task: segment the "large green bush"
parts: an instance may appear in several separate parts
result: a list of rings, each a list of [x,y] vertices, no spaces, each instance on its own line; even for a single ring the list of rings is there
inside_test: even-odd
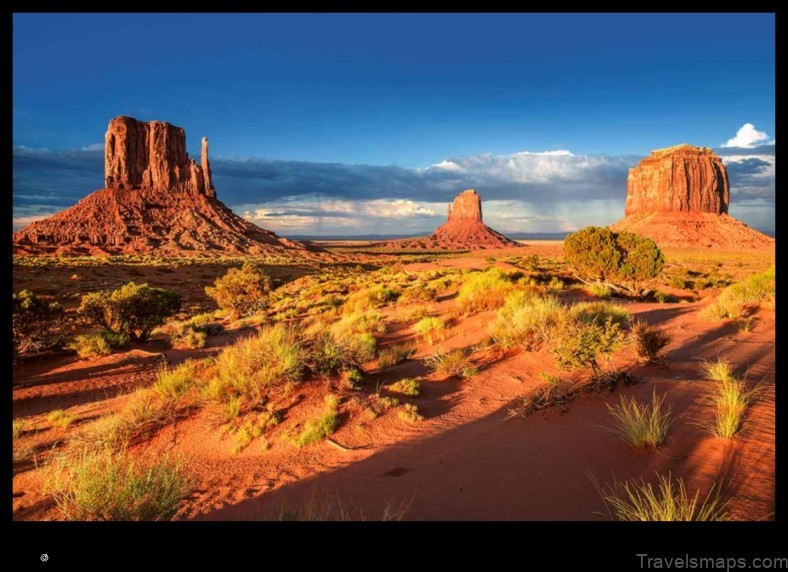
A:
[[[154,328],[164,323],[165,319],[173,315],[181,308],[181,295],[169,290],[151,287],[146,284],[138,284],[130,282],[114,291],[109,290],[91,293],[83,296],[79,310],[81,314],[100,327],[116,333],[124,334],[135,340],[146,341]]]
[[[56,302],[49,302],[42,299],[29,290],[24,290],[13,294],[12,313],[13,349],[15,354],[41,350],[50,345],[60,326],[64,312],[62,307]]]
[[[221,309],[229,312],[232,317],[239,317],[249,315],[262,308],[267,300],[271,289],[271,279],[264,271],[263,266],[255,261],[246,261],[241,268],[230,268],[225,275],[217,279],[213,285],[205,288],[206,294],[213,299]]]
[[[598,227],[589,227],[567,236],[564,242],[564,256],[582,281],[602,283],[627,292],[639,294],[642,283],[659,275],[664,267],[664,256],[653,240],[627,232],[615,233],[608,228]]]

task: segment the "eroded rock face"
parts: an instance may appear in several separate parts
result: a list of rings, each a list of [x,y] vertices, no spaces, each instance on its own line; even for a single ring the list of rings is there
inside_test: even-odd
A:
[[[381,244],[377,246],[399,250],[478,250],[504,248],[518,246],[515,242],[489,227],[482,222],[481,196],[472,189],[468,189],[459,194],[452,203],[448,206],[446,222],[438,228],[429,236],[422,238],[390,241]]]
[[[448,208],[447,221],[458,220],[471,220],[482,221],[482,217],[481,198],[474,189],[468,189],[459,194]]]
[[[122,190],[133,189],[145,189],[215,196],[210,174],[207,152],[207,139],[203,139],[201,165],[196,164],[186,151],[186,137],[184,129],[162,121],[142,122],[127,116],[119,116],[110,121],[105,137],[105,187]]]
[[[687,212],[703,212],[721,214],[728,212],[729,198],[729,183],[726,169],[721,159],[708,148],[684,144],[654,151],[637,166],[629,170],[625,216],[640,213],[674,211]]]
[[[111,120],[106,135],[105,162],[105,188],[88,195],[73,206],[46,219],[34,222],[13,235],[14,254],[40,254],[155,253],[161,255],[202,255],[213,252],[220,253],[285,254],[296,248],[299,256],[308,256],[312,246],[280,237],[238,216],[216,198],[208,156],[208,141],[203,137],[200,166],[187,155],[184,130],[165,122],[142,122],[122,115]]]

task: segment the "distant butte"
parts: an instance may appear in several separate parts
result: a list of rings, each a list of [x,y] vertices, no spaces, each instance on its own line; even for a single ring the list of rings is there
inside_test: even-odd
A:
[[[474,189],[468,189],[459,194],[448,207],[447,218],[446,222],[427,237],[422,238],[391,241],[375,245],[381,247],[408,250],[462,250],[495,249],[519,246],[516,242],[512,241],[483,223],[481,197]]]
[[[721,159],[708,148],[683,144],[654,151],[628,172],[625,218],[610,227],[616,231],[627,231],[650,237],[660,246],[685,247],[699,247],[752,248],[773,244],[773,240],[727,214],[730,201],[730,191],[727,171]]]
[[[238,216],[217,199],[208,157],[208,139],[202,138],[201,160],[199,165],[186,153],[186,137],[184,129],[161,121],[142,122],[127,116],[110,119],[105,139],[105,188],[88,195],[73,206],[44,220],[34,222],[13,235],[14,254],[95,254],[104,253],[127,254],[152,253],[164,255],[180,255],[214,253],[237,253],[260,254],[309,249],[306,244],[282,238]]]

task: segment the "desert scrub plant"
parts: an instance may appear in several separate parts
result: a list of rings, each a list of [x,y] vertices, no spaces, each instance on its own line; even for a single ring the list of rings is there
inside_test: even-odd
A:
[[[458,376],[462,378],[468,378],[474,376],[478,371],[474,365],[470,358],[470,352],[465,348],[456,348],[446,352],[434,354],[425,360],[426,365],[434,371],[449,377],[453,377]]]
[[[745,381],[739,380],[734,377],[730,377],[726,379],[718,379],[711,399],[715,406],[715,415],[713,421],[703,424],[712,435],[722,439],[732,439],[740,430],[744,416],[750,404],[757,394],[757,387],[751,388]]]
[[[264,400],[268,390],[275,386],[281,386],[288,382],[300,382],[304,374],[306,353],[302,339],[294,328],[283,324],[276,324],[262,328],[258,334],[244,339],[226,348],[216,357],[214,378],[210,382],[212,396],[221,400],[226,400],[233,395],[246,397],[251,404]]]
[[[428,285],[423,282],[419,282],[403,290],[403,291],[398,300],[398,304],[408,304],[408,305],[419,302],[430,302],[436,299],[437,295],[436,291]]]
[[[35,352],[57,344],[57,335],[63,323],[64,311],[60,303],[47,301],[28,290],[23,290],[18,293],[13,293],[12,300],[12,321],[13,349],[14,355],[21,353]]]
[[[735,319],[744,317],[761,307],[769,309],[774,309],[776,288],[775,275],[775,269],[772,268],[764,272],[753,275],[742,281],[726,288],[720,295],[715,304],[708,307],[701,313],[703,318],[715,320],[729,318]]]
[[[379,365],[382,369],[400,363],[409,359],[415,354],[415,349],[410,343],[404,342],[406,343],[393,343],[382,349],[378,352]]]
[[[580,322],[570,318],[564,318],[557,328],[557,332],[550,344],[550,349],[554,356],[559,367],[563,370],[567,371],[583,367],[591,367],[594,377],[600,376],[601,371],[598,361],[599,357],[608,357],[622,346],[624,341],[624,334],[618,324],[608,318],[604,325]]]
[[[690,496],[682,479],[673,480],[671,474],[661,475],[657,473],[657,482],[655,486],[642,480],[632,480],[601,487],[594,483],[607,509],[611,520],[620,521],[725,521],[729,519],[728,508],[729,501],[721,496],[713,485],[708,494],[701,500],[699,490]]]
[[[195,383],[195,376],[197,367],[197,363],[192,360],[188,360],[175,367],[163,366],[157,373],[156,380],[152,386],[155,392],[161,396],[176,399],[186,394]]]
[[[472,274],[461,286],[456,300],[457,306],[463,313],[469,314],[485,310],[492,310],[501,307],[505,302],[507,296],[514,288],[512,281],[507,273],[497,268],[488,271]]]
[[[430,315],[430,307],[425,304],[417,304],[411,306],[411,305],[398,308],[396,315],[396,319],[402,322],[412,322],[417,321]]]
[[[330,327],[331,331],[339,335],[348,335],[370,333],[377,332],[382,334],[385,330],[385,325],[379,312],[375,310],[368,310],[370,311],[356,312],[344,315]]]
[[[555,297],[535,295],[531,293],[521,291],[509,294],[503,307],[498,310],[496,319],[490,326],[490,332],[495,343],[506,349],[517,346],[521,346],[528,351],[534,349],[548,340],[559,316],[563,311],[563,307]]]
[[[307,420],[301,433],[296,437],[294,442],[296,446],[300,448],[319,441],[333,434],[339,426],[339,401],[337,397],[332,395],[327,395],[325,401],[325,407],[320,416],[313,418]]]
[[[575,304],[570,307],[570,315],[579,322],[603,326],[609,320],[621,328],[627,328],[630,321],[630,317],[628,311],[623,307],[617,304],[603,301],[597,302],[582,302]]]
[[[587,283],[591,281],[604,284],[611,288],[634,294],[640,294],[642,283],[659,275],[664,267],[664,256],[653,240],[627,232],[616,233],[605,227],[595,227],[591,226],[567,236],[564,242],[564,256],[579,279]]]
[[[633,323],[631,335],[635,345],[637,355],[645,364],[665,364],[665,358],[663,354],[664,348],[671,342],[672,336],[664,330],[650,325],[646,322],[642,320],[638,320]]]
[[[343,313],[352,313],[381,307],[396,300],[399,295],[398,291],[380,285],[376,285],[355,292],[348,297],[342,308]]]
[[[516,418],[524,418],[536,412],[545,410],[555,407],[565,409],[570,401],[578,394],[578,390],[572,386],[569,382],[562,380],[556,376],[547,376],[545,384],[539,386],[534,390],[525,395],[519,396],[510,403],[507,413],[507,421]]]
[[[424,417],[418,412],[418,408],[415,404],[404,403],[398,412],[398,415],[400,418],[412,423],[418,422],[424,420]]]
[[[171,460],[165,456],[151,461],[141,461],[125,449],[116,452],[105,450],[83,450],[74,455],[58,454],[46,468],[45,489],[54,499],[57,506],[69,520],[134,521],[153,521],[170,520],[186,500],[192,488],[192,481],[187,475],[181,462]]]
[[[247,261],[239,268],[230,268],[225,275],[215,280],[214,285],[205,288],[206,294],[215,301],[218,307],[228,313],[231,318],[236,318],[250,315],[263,308],[264,308],[271,290],[271,278],[264,272],[264,267],[259,261]]]
[[[724,382],[732,381],[736,380],[733,366],[730,361],[725,358],[718,357],[716,360],[706,360],[703,365],[703,369],[706,377],[711,380],[715,381]]]
[[[632,448],[656,448],[665,441],[671,422],[671,406],[664,407],[665,394],[657,397],[655,389],[650,404],[638,402],[635,398],[628,398],[622,395],[618,404],[606,406],[613,419],[611,431]]]
[[[414,331],[424,339],[429,345],[433,345],[438,339],[443,339],[446,329],[446,324],[441,318],[435,317],[425,317],[418,321],[413,327]]]
[[[68,413],[63,410],[58,409],[50,412],[47,416],[47,420],[53,427],[57,427],[63,429],[67,429],[76,419],[75,415]]]
[[[102,336],[100,332],[92,332],[85,334],[77,335],[69,345],[69,348],[75,350],[79,358],[84,359],[105,356],[111,354],[112,350],[107,340]]]
[[[589,293],[597,298],[604,300],[608,299],[612,296],[613,292],[611,288],[604,284],[598,282],[594,282],[587,286],[587,290]]]
[[[90,293],[82,297],[79,310],[80,314],[100,327],[129,337],[134,340],[146,341],[154,328],[163,324],[166,318],[171,316],[181,308],[181,296],[173,291],[130,282],[114,291],[108,290]]]
[[[305,341],[305,363],[310,370],[320,375],[335,373],[343,370],[356,369],[366,362],[374,359],[377,345],[376,339],[369,333],[354,334],[338,333],[334,331],[325,331],[311,336]]]
[[[13,426],[13,439],[17,439],[28,429],[28,424],[27,420],[23,419],[15,419],[12,424]]]
[[[279,424],[282,420],[274,410],[265,410],[247,418],[236,431],[236,443],[232,450],[233,454],[237,454],[244,450],[250,443],[261,436],[266,430]]]
[[[405,378],[388,386],[387,389],[392,392],[411,397],[417,397],[420,393],[420,385],[417,380],[410,378]]]

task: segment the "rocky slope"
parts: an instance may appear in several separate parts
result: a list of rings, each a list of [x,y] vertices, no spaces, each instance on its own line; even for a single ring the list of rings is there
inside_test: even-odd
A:
[[[14,254],[52,254],[145,253],[171,255],[217,253],[241,253],[258,254],[307,250],[307,245],[282,238],[238,216],[217,199],[208,158],[208,140],[203,138],[200,166],[186,152],[186,137],[183,129],[164,122],[142,122],[122,115],[110,121],[105,140],[105,188],[90,194],[72,207],[44,220],[32,223],[13,235]]]
[[[376,246],[392,249],[411,250],[471,250],[505,248],[519,245],[484,224],[482,214],[481,197],[472,189],[464,191],[457,196],[452,204],[448,206],[447,221],[430,235],[422,238],[398,240],[381,243]]]

